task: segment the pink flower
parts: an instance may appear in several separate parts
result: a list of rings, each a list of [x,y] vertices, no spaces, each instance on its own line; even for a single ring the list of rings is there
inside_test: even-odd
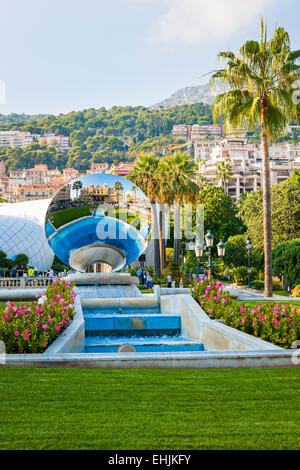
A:
[[[56,331],[59,331],[60,330],[60,326],[58,325],[55,327]]]
[[[245,312],[246,309],[245,308],[241,306],[240,309],[241,314],[242,313]]]
[[[48,327],[48,325],[47,324],[43,324],[42,327],[43,329],[47,329]]]
[[[227,303],[227,299],[223,298],[221,301],[222,304],[226,304]]]
[[[15,333],[15,336],[19,336],[20,332],[19,331],[15,331],[14,335]]]
[[[25,338],[27,338],[27,340],[30,336],[30,333],[26,332],[28,333],[25,333]]]
[[[48,319],[49,324],[50,323],[54,320],[50,317]]]

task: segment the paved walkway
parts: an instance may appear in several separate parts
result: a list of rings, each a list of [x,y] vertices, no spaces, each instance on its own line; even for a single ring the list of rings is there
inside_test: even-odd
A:
[[[253,292],[250,290],[243,288],[231,287],[227,287],[226,285],[225,289],[237,295],[238,295],[237,301],[238,300],[243,300],[247,301],[254,300],[284,300],[288,301],[295,300],[300,300],[300,298],[282,296],[274,294],[273,297],[268,297],[270,298],[264,297],[264,293],[259,293]]]

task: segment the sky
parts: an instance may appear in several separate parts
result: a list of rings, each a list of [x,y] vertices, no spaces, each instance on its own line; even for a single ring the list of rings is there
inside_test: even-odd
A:
[[[287,29],[291,37],[292,49],[300,48],[300,4],[298,0],[153,0],[0,0],[0,113],[16,112],[29,114],[44,113],[58,114],[81,109],[130,105],[150,106],[168,97],[180,88],[208,83],[209,76],[205,75],[218,67],[216,56],[219,51],[230,49],[235,51],[246,39],[259,39],[260,15],[265,15],[270,33],[277,24]]]

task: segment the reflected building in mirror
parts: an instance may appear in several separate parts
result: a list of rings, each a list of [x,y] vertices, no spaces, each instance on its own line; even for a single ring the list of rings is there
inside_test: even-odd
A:
[[[151,236],[152,226],[152,214],[150,201],[140,189],[127,179],[111,174],[100,173],[86,175],[71,182],[59,191],[52,200],[48,208],[45,224],[46,235],[51,248],[59,259],[65,264],[81,272],[96,270],[102,272],[117,271],[131,263],[145,251]]]

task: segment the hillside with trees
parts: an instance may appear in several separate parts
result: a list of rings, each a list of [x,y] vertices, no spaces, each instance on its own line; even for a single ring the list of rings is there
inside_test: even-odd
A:
[[[47,132],[69,136],[72,144],[72,148],[67,155],[59,153],[55,148],[32,144],[23,151],[17,148],[12,149],[0,148],[0,158],[5,160],[8,170],[19,168],[28,168],[37,163],[47,163],[50,168],[62,168],[66,165],[82,170],[89,168],[91,163],[105,161],[110,164],[114,161],[126,160],[133,161],[139,151],[147,151],[156,147],[159,151],[163,146],[180,142],[169,135],[174,124],[209,124],[213,123],[212,107],[201,103],[189,105],[176,106],[166,109],[150,109],[145,107],[115,106],[111,108],[89,109],[56,116],[49,115],[41,119],[35,119],[0,123],[0,130],[13,130],[26,131],[43,135]]]

